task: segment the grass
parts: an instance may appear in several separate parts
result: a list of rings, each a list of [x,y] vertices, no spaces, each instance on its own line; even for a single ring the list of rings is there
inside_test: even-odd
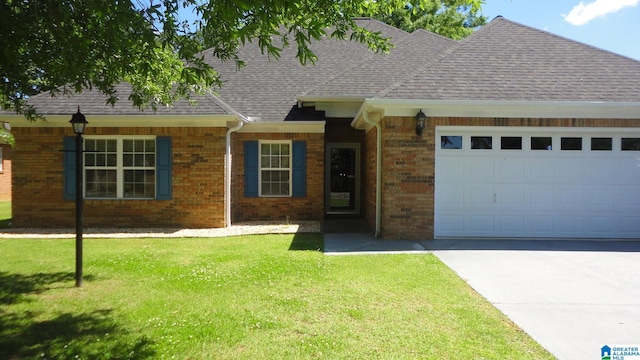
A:
[[[0,201],[0,229],[6,228],[10,227],[11,219],[12,219],[11,206],[11,202],[9,201]]]
[[[476,293],[433,255],[326,256],[321,253],[322,234],[248,236],[211,239],[84,239],[84,283],[82,288],[74,288],[74,240],[0,239],[0,358],[81,359],[146,359],[150,358],[211,359],[547,359],[554,358]]]

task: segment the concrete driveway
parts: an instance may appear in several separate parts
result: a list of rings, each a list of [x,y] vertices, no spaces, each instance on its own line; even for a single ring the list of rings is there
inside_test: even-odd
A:
[[[420,243],[430,250],[478,292],[544,347],[559,359],[601,359],[600,350],[603,346],[625,345],[640,346],[640,241],[558,241],[546,240],[534,241],[522,240],[504,241],[482,240],[435,240]]]

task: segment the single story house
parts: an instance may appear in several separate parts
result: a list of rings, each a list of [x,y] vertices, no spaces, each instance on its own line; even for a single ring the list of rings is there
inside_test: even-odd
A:
[[[458,42],[423,30],[408,33],[371,19],[358,19],[359,24],[392,39],[395,48],[387,55],[370,53],[363,44],[327,38],[312,47],[319,58],[315,65],[301,66],[295,58],[295,49],[286,49],[279,60],[271,61],[252,43],[239,50],[247,66],[238,72],[233,63],[209,58],[226,83],[217,93],[198,98],[196,107],[183,102],[155,111],[140,111],[127,102],[127,84],[120,85],[121,100],[114,106],[105,105],[105,96],[92,91],[55,99],[45,93],[29,99],[48,120],[31,123],[14,114],[2,113],[0,120],[11,121],[17,145],[13,153],[13,223],[15,227],[73,227],[75,202],[75,158],[74,137],[69,121],[78,106],[89,122],[84,137],[84,224],[89,227],[227,227],[236,222],[320,220],[330,217],[364,217],[376,235],[387,239],[482,238],[640,238],[640,62],[498,17],[469,37]]]

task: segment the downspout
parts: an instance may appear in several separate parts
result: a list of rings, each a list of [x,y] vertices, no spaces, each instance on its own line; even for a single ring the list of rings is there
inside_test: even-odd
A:
[[[226,133],[226,143],[225,166],[225,223],[225,227],[231,227],[231,178],[232,172],[231,165],[231,133],[238,131],[244,124],[246,120],[242,117],[238,120],[238,124],[234,127],[228,129]]]
[[[368,124],[374,126],[376,129],[376,208],[375,223],[376,221],[375,230],[375,237],[379,237],[381,234],[381,208],[382,186],[382,173],[381,130],[381,126],[379,122],[376,122],[370,119],[367,111],[363,111],[362,113],[364,121]]]

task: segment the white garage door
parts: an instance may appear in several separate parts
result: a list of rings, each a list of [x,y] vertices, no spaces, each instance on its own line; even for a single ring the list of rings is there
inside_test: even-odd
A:
[[[602,238],[640,238],[640,129],[549,128],[463,127],[437,127],[436,132],[435,208],[435,237]]]

